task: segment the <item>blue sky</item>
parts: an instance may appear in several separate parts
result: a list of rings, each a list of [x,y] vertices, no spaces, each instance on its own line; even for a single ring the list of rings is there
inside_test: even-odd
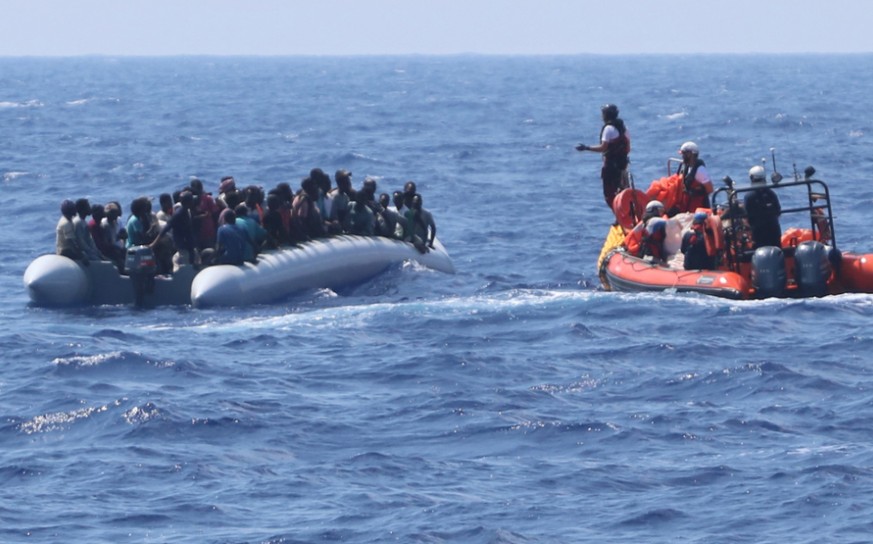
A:
[[[322,55],[387,54],[553,54],[873,52],[873,2],[866,0],[599,0],[227,0],[1,0],[0,5],[0,56],[139,55]]]

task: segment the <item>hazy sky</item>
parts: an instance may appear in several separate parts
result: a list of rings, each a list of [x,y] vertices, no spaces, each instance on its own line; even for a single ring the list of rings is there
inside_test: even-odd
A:
[[[132,55],[336,55],[365,54],[515,54],[761,52],[873,52],[873,0],[479,0],[0,0],[0,56]]]

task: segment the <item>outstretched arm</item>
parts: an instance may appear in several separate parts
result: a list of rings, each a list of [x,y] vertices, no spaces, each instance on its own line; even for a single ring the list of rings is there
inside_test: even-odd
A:
[[[594,146],[588,146],[584,144],[580,144],[576,146],[576,150],[581,151],[590,151],[602,153],[606,149],[607,145],[606,143],[601,143]]]

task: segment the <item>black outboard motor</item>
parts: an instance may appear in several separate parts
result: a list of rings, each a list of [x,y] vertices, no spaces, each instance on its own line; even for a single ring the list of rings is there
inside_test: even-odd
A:
[[[827,281],[831,274],[830,249],[819,241],[808,240],[801,243],[796,247],[795,254],[796,281],[798,286],[799,293],[803,296],[821,297],[827,294]]]
[[[751,267],[751,280],[757,294],[757,298],[781,297],[785,290],[787,279],[784,256],[782,249],[774,246],[765,246],[757,249],[752,256]]]
[[[156,262],[154,254],[151,248],[147,246],[135,246],[128,248],[125,263],[125,268],[130,276],[135,292],[135,302],[137,306],[143,306],[146,295],[153,293],[155,284]]]

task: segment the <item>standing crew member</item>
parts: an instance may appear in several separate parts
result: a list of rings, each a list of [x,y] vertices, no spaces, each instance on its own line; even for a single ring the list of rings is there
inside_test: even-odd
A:
[[[705,163],[699,157],[699,148],[696,143],[689,141],[681,144],[680,151],[683,161],[679,168],[678,173],[682,175],[685,193],[688,197],[686,209],[679,211],[695,212],[697,208],[711,208],[709,196],[714,190],[712,181],[705,167]]]
[[[619,111],[617,106],[613,104],[606,104],[601,109],[604,125],[601,130],[599,144],[594,146],[588,146],[582,143],[575,147],[577,151],[590,151],[602,153],[603,163],[601,174],[604,198],[608,207],[612,209],[613,200],[618,193],[627,186],[627,168],[629,163],[630,143],[630,138],[624,122],[618,116]]]
[[[781,205],[775,192],[767,186],[766,174],[763,166],[754,166],[749,171],[750,185],[756,189],[747,193],[744,198],[744,204],[752,234],[754,249],[766,246],[781,247],[781,228],[779,220],[781,213]]]

